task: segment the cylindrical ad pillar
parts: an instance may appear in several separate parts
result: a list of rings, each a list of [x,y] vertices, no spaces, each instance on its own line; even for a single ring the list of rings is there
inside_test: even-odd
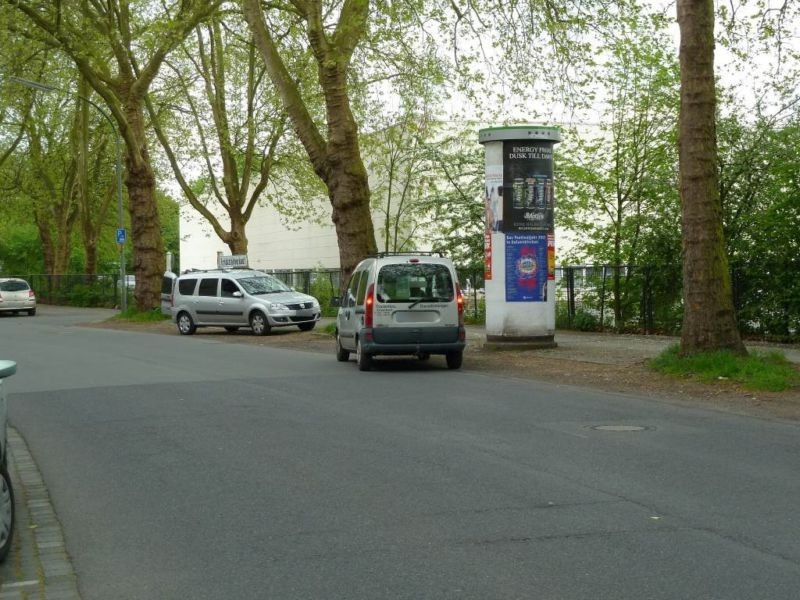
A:
[[[486,215],[484,256],[487,346],[496,348],[511,347],[545,348],[555,346],[555,280],[554,191],[553,146],[562,139],[558,128],[535,126],[506,126],[479,130],[479,142],[485,146],[485,207]]]

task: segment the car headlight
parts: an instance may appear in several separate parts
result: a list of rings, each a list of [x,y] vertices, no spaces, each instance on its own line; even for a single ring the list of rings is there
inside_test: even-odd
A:
[[[269,307],[270,311],[289,311],[288,307],[284,304],[280,303],[270,303]]]

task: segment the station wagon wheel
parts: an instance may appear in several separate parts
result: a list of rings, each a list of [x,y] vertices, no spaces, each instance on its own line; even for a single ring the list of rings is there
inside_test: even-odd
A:
[[[362,345],[361,340],[359,339],[356,346],[356,360],[359,370],[364,371],[369,371],[372,366],[372,356],[364,351]]]
[[[260,336],[267,335],[271,329],[266,316],[262,311],[254,311],[250,317],[250,325],[254,334]]]
[[[463,358],[463,351],[458,351],[454,352],[446,352],[446,361],[448,369],[458,369],[462,366]]]
[[[191,316],[186,312],[181,312],[177,318],[177,324],[180,334],[185,335],[190,335],[194,334],[196,330],[196,326]]]
[[[35,308],[33,309],[28,310],[28,315],[30,316],[34,316],[36,314],[36,310]]]
[[[337,361],[341,362],[345,362],[349,360],[350,352],[342,347],[340,337],[337,331],[335,339],[336,349],[336,355]]]
[[[5,559],[11,547],[14,527],[14,497],[9,475],[4,467],[0,472],[0,563]]]

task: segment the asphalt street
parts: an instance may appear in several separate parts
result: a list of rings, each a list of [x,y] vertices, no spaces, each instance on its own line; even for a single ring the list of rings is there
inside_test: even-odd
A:
[[[0,318],[0,358],[18,361],[18,373],[9,382],[10,421],[26,442],[48,488],[84,600],[163,599],[426,598],[523,599],[796,599],[800,594],[800,428],[794,423],[733,415],[570,387],[447,370],[442,362],[391,361],[366,374],[327,355],[214,341],[207,336],[180,337],[79,327],[106,312],[41,306],[37,317]]]

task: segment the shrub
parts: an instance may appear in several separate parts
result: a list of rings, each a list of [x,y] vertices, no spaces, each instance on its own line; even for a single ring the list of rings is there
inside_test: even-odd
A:
[[[597,331],[599,328],[599,319],[591,313],[581,310],[576,312],[572,322],[572,328],[582,331]]]

